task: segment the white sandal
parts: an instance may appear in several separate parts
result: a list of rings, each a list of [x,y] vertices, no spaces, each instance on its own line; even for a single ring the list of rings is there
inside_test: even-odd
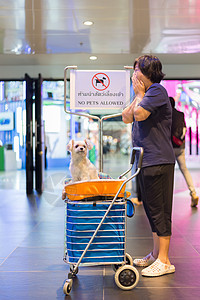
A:
[[[175,271],[175,267],[174,265],[170,265],[162,263],[159,258],[156,261],[146,268],[141,271],[142,276],[146,276],[150,277],[159,276],[167,274],[174,273]]]
[[[140,259],[134,259],[133,264],[134,262],[134,265],[141,267],[146,267],[152,264],[156,259],[153,257],[152,252],[150,253],[145,257]]]

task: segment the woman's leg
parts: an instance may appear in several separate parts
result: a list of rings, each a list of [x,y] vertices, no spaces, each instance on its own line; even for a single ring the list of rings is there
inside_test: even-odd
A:
[[[154,258],[158,258],[159,252],[159,238],[156,232],[154,232],[152,233],[153,237],[153,249],[152,254]]]
[[[161,237],[160,235],[159,240],[159,253],[158,257],[162,263],[169,265],[171,264],[169,259],[168,252],[169,254],[169,250],[170,240],[171,236],[165,236]]]
[[[170,264],[168,255],[170,242],[171,230],[171,212],[172,208],[173,188],[174,166],[167,165],[165,166],[157,166],[153,168],[147,168],[142,171],[139,177],[141,185],[144,198],[144,207],[152,229],[153,235],[153,257],[155,258],[159,257],[162,262],[166,261]]]
[[[191,193],[196,191],[194,186],[192,177],[186,165],[185,156],[185,149],[176,148],[174,149],[177,162],[181,172],[182,172],[183,175],[187,184],[188,188],[189,189]]]
[[[152,254],[154,258],[159,258],[161,262],[165,263],[166,264],[170,264],[170,263],[168,255],[170,242],[170,236],[164,236],[162,237],[158,236],[154,231],[153,234],[153,250]]]
[[[198,203],[199,198],[196,193],[195,188],[194,186],[192,177],[188,169],[187,168],[185,158],[185,149],[184,149],[177,148],[173,150],[175,150],[175,154],[177,162],[182,173],[184,177],[187,184],[188,188],[190,192],[191,200],[191,205],[192,207],[196,207]]]

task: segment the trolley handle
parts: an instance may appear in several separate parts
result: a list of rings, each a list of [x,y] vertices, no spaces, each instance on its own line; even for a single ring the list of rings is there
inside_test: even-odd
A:
[[[140,151],[138,164],[138,168],[139,168],[141,169],[143,157],[143,152],[144,152],[142,147],[134,147],[132,151],[131,160],[131,165],[133,165],[135,161],[135,155],[137,151]]]
[[[131,166],[128,170],[121,174],[118,178],[120,179],[122,178],[128,173],[132,170],[134,162],[135,162],[135,157],[136,151],[139,151],[140,152],[139,157],[139,159],[136,173],[129,178],[128,181],[135,177],[139,172],[141,168],[142,164],[143,156],[143,148],[141,147],[133,147],[131,158]]]

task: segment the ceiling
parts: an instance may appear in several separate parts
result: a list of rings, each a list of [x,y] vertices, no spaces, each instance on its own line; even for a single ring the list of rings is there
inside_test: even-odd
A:
[[[0,0],[0,65],[14,65],[37,61],[41,64],[54,64],[65,56],[69,57],[73,63],[73,57],[84,65],[91,64],[89,57],[93,55],[97,56],[97,62],[104,64],[112,62],[113,65],[118,64],[120,60],[132,62],[132,57],[145,53],[152,53],[159,56],[169,64],[175,61],[179,63],[195,63],[200,54],[200,0],[5,0]],[[87,20],[93,21],[93,26],[87,26],[82,23]]]

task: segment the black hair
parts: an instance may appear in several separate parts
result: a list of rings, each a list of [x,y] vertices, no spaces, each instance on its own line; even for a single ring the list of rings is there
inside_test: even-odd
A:
[[[156,56],[150,55],[144,55],[137,58],[134,63],[134,70],[137,64],[139,68],[143,75],[144,75],[153,83],[160,83],[160,81],[164,78],[165,74],[162,71],[162,65],[160,61]]]
[[[169,97],[170,102],[173,109],[175,106],[175,101],[173,97]]]

